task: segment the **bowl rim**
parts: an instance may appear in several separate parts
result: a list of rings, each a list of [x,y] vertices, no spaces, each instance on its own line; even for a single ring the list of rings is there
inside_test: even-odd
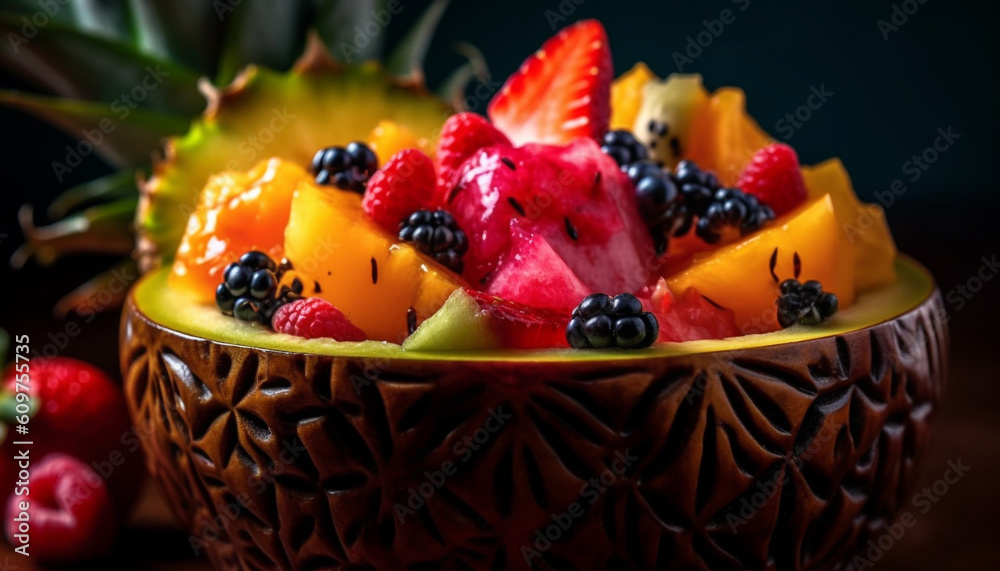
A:
[[[555,349],[521,350],[499,349],[455,352],[405,350],[399,345],[379,341],[353,342],[338,342],[320,339],[305,340],[281,334],[274,334],[273,340],[292,341],[301,346],[302,350],[292,350],[285,346],[270,342],[257,345],[243,341],[260,333],[256,326],[244,325],[238,333],[221,338],[209,336],[203,332],[213,332],[206,323],[217,319],[230,319],[204,306],[173,312],[163,320],[155,319],[142,309],[136,298],[138,293],[155,282],[165,282],[168,269],[161,268],[142,276],[130,291],[122,317],[123,327],[129,327],[129,312],[136,314],[153,326],[179,337],[277,354],[322,356],[355,360],[386,359],[413,362],[499,362],[548,364],[553,363],[593,363],[638,362],[699,354],[721,353],[800,344],[866,330],[897,319],[919,310],[940,292],[929,270],[911,257],[900,254],[895,261],[897,280],[890,289],[885,287],[861,294],[855,305],[820,326],[807,328],[798,326],[788,329],[719,340],[707,340],[670,343],[640,351],[614,349],[594,350]],[[891,310],[873,312],[875,316],[864,319],[866,312],[886,301]],[[908,293],[905,303],[891,296],[895,294]],[[200,318],[183,322],[190,314]],[[842,314],[861,319],[845,319]],[[169,295],[184,296],[177,291]]]

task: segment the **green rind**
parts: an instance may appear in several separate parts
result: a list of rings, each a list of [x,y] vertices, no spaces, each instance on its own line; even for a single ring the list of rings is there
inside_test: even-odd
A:
[[[170,289],[167,284],[168,272],[162,270],[148,274],[132,292],[137,309],[153,321],[164,327],[192,337],[210,339],[226,344],[295,353],[367,358],[387,358],[420,360],[546,362],[570,360],[579,361],[596,361],[657,359],[676,355],[746,349],[801,342],[838,335],[886,322],[911,311],[926,301],[936,291],[933,279],[925,268],[909,258],[899,258],[895,264],[900,278],[894,285],[863,294],[852,307],[839,313],[832,319],[817,328],[799,326],[775,332],[722,340],[709,340],[666,344],[642,351],[560,349],[523,351],[501,350],[457,352],[406,351],[400,345],[378,342],[350,343],[325,340],[307,340],[271,333],[258,327],[243,324],[223,315],[213,308],[194,304],[180,293]]]
[[[429,93],[395,83],[391,77],[376,65],[368,64],[330,73],[279,73],[263,68],[252,67],[221,95],[217,106],[211,107],[205,117],[196,121],[186,135],[167,141],[167,159],[156,166],[153,177],[144,185],[137,221],[141,235],[164,261],[171,261],[202,187],[211,174],[225,170],[245,170],[270,157],[279,157],[304,165],[308,165],[316,150],[325,146],[366,139],[379,120],[385,119],[404,124],[414,132],[424,136],[436,134],[451,111],[444,103]]]

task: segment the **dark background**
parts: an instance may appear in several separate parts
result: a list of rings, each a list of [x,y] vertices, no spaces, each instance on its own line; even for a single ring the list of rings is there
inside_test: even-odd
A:
[[[1000,9],[996,2],[859,0],[830,2],[739,0],[644,2],[592,0],[476,2],[456,0],[444,16],[427,60],[427,76],[433,86],[462,60],[453,52],[456,41],[470,41],[484,52],[494,80],[501,81],[532,51],[558,28],[581,18],[601,18],[609,32],[617,74],[643,59],[661,77],[677,70],[672,54],[687,50],[688,39],[707,29],[703,21],[718,19],[723,8],[733,10],[736,19],[682,71],[702,73],[709,89],[732,84],[746,89],[750,112],[771,135],[780,136],[775,123],[807,101],[812,86],[833,94],[790,139],[805,164],[840,155],[849,169],[862,199],[872,201],[896,179],[903,179],[908,189],[886,211],[899,248],[930,266],[944,293],[969,281],[987,259],[999,254],[997,165],[1000,112],[997,105],[1000,46],[996,31]],[[982,569],[1000,564],[1000,524],[995,512],[1000,506],[998,443],[1000,436],[999,393],[995,353],[998,347],[1000,281],[989,280],[959,311],[950,303],[953,346],[950,386],[924,470],[924,486],[941,477],[948,460],[960,459],[972,469],[876,566],[883,569]],[[40,212],[59,191],[109,171],[94,155],[60,184],[52,173],[51,162],[62,158],[71,139],[32,118],[0,108],[0,235],[0,258],[6,259],[21,242],[15,214],[20,203],[32,202]],[[53,320],[50,309],[60,296],[114,261],[84,256],[43,270],[32,264],[15,274],[3,263],[0,324],[12,334],[28,333],[37,341],[63,329],[66,322]],[[110,312],[87,325],[63,352],[116,372],[117,314]],[[934,143],[939,128],[950,128],[961,137],[915,182],[902,165]],[[387,38],[390,45],[421,11],[408,7],[426,2],[403,0],[406,9],[392,21]],[[885,40],[877,22],[891,19],[894,5],[918,10]],[[28,87],[0,73],[0,87]]]

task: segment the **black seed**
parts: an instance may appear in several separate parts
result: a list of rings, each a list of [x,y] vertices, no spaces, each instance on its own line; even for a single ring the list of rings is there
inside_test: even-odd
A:
[[[408,334],[411,335],[414,333],[417,328],[417,314],[415,308],[409,307],[407,310],[407,326]]]
[[[454,199],[455,199],[462,188],[460,185],[456,185],[449,193],[447,199],[447,204],[451,204]]]
[[[623,348],[632,348],[638,346],[645,340],[646,334],[646,328],[643,319],[639,317],[625,317],[617,319],[614,323],[614,338],[616,346]]]
[[[377,284],[378,280],[378,267],[377,262],[373,256],[370,260],[371,266],[371,275],[372,285]]]
[[[679,139],[677,137],[673,137],[669,139],[669,144],[674,157],[679,157],[682,153],[682,151]]]
[[[511,206],[515,211],[522,216],[526,216],[526,213],[521,204],[513,197],[508,197],[508,201]]]
[[[304,288],[302,281],[298,277],[293,278],[291,288],[292,292],[296,294],[300,294],[303,292]]]
[[[322,290],[319,282],[314,280],[314,293],[322,293]]]
[[[565,227],[568,235],[573,241],[577,241],[578,235],[576,228],[572,224],[568,216],[564,217]]]
[[[655,139],[651,139],[647,144],[649,148],[653,149],[656,148],[657,144],[657,140]]]
[[[703,295],[702,294],[703,299],[711,305],[721,310],[725,310],[726,308],[716,302],[707,296]]]
[[[501,157],[500,161],[511,170],[514,171],[516,170],[516,166],[514,162],[509,158],[505,157]]]
[[[776,283],[781,282],[775,272],[775,269],[777,264],[778,252],[777,246],[772,253],[769,263],[769,270],[773,280]]]
[[[328,276],[332,276],[332,272],[331,271],[327,271],[327,274]]]
[[[794,278],[799,278],[802,268],[802,262],[799,254],[796,250],[793,256]]]

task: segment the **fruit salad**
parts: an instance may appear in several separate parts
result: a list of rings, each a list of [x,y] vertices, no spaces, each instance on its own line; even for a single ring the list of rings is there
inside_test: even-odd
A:
[[[857,200],[843,165],[837,159],[802,167],[794,148],[774,141],[746,112],[744,92],[732,87],[709,92],[698,75],[673,74],[662,80],[641,62],[615,80],[608,37],[601,23],[587,19],[562,30],[533,53],[491,99],[485,116],[463,111],[444,118],[435,140],[416,137],[406,125],[383,119],[367,140],[317,149],[309,165],[272,157],[243,172],[222,171],[210,177],[189,220],[169,277],[170,286],[263,335],[286,335],[345,343],[369,340],[401,345],[407,351],[502,349],[644,350],[658,345],[772,332],[783,328],[823,326],[864,292],[893,283],[896,250],[880,209]]]

